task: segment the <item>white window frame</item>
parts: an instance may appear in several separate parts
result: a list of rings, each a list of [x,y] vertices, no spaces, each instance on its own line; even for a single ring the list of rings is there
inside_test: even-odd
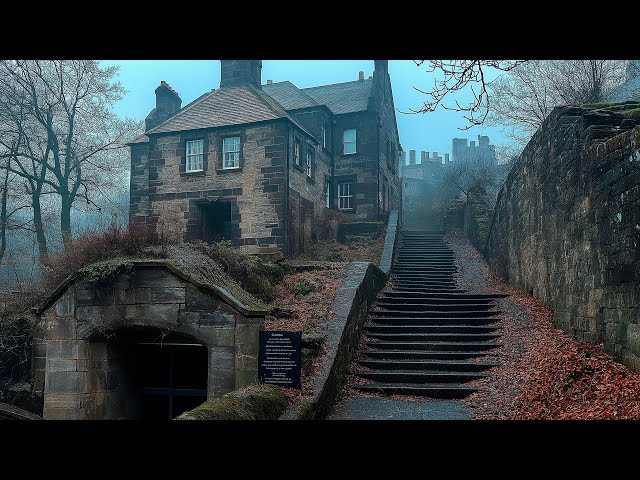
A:
[[[240,137],[235,136],[233,137],[224,137],[222,143],[223,147],[222,158],[222,169],[235,169],[240,167]]]
[[[300,160],[300,143],[299,141],[295,141],[294,146],[294,163],[299,166],[301,165]]]
[[[185,169],[186,173],[202,172],[204,168],[204,164],[203,145],[204,143],[202,139],[198,140],[194,140],[186,141],[186,154]]]
[[[326,150],[326,128],[324,124],[321,126],[322,132],[322,145]]]
[[[306,156],[306,175],[310,178],[312,178],[312,165],[313,153],[310,147],[307,147]]]
[[[329,179],[325,179],[325,204],[326,208],[330,208],[330,191],[331,183]]]
[[[355,197],[353,191],[353,187],[354,183],[351,181],[347,181],[343,182],[338,182],[338,210],[354,210],[354,201]]]
[[[357,133],[356,129],[345,129],[343,132],[343,155],[357,154]],[[353,140],[347,140],[347,132],[353,132]],[[347,145],[353,145],[353,151],[347,151]]]

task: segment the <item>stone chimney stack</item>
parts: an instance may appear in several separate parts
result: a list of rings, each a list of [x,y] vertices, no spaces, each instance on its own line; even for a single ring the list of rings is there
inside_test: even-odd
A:
[[[220,88],[227,88],[244,86],[249,85],[259,89],[261,88],[261,78],[262,60],[221,60],[221,77]]]
[[[359,74],[358,80],[361,81],[365,80],[364,79],[364,71],[360,71]]]
[[[416,150],[410,150],[409,153],[409,165],[416,165]]]
[[[145,119],[145,131],[147,131],[163,122],[179,110],[180,110],[182,101],[178,94],[164,79],[155,91],[156,99],[156,106],[148,115]]]
[[[269,79],[266,81],[267,85],[271,85],[273,83],[271,79]]]

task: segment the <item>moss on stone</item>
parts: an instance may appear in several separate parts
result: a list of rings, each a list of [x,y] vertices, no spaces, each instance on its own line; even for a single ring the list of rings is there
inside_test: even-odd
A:
[[[129,275],[133,270],[133,262],[128,258],[117,257],[115,258],[95,263],[81,269],[80,272],[84,277],[88,281],[97,287],[105,286],[112,283],[118,275],[122,274]]]
[[[629,110],[624,112],[624,117],[628,119],[635,119],[640,118],[640,108],[636,108],[636,109]]]
[[[281,389],[275,386],[267,384],[247,387],[228,393],[215,400],[205,402],[194,409],[180,415],[176,420],[275,420],[285,411],[288,405],[288,399]]]
[[[303,400],[297,408],[297,411],[294,418],[296,420],[313,420],[315,416],[315,402],[308,400]]]

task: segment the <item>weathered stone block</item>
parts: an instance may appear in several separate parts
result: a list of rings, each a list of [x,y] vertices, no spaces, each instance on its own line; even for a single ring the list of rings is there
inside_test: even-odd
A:
[[[186,287],[186,299],[185,301],[187,310],[211,310],[215,309],[219,301],[210,294],[201,290],[197,287],[189,283]]]
[[[52,371],[47,371],[45,378],[45,393],[74,393],[87,392],[88,390],[87,372],[74,372]]]
[[[226,347],[213,345],[209,349],[210,367],[214,369],[230,369],[235,368],[235,356],[234,347]]]
[[[151,289],[151,303],[185,303],[185,287],[155,287]]]
[[[77,362],[75,359],[65,358],[60,358],[53,357],[46,359],[46,367],[47,371],[52,372],[72,372],[76,371],[77,367]]]
[[[178,323],[179,304],[137,304],[135,305],[127,305],[124,316],[127,322],[143,324],[158,325],[173,325]]]

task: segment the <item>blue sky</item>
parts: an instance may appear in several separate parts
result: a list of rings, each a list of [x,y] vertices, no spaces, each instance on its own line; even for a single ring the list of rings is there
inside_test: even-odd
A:
[[[507,141],[498,128],[474,127],[465,132],[457,129],[467,125],[462,113],[442,110],[424,114],[403,114],[411,109],[419,109],[424,98],[423,94],[414,90],[413,86],[427,91],[433,84],[434,74],[426,73],[425,67],[420,67],[410,60],[390,60],[389,66],[397,118],[401,143],[406,151],[413,149],[419,150],[436,151],[441,155],[451,151],[451,140],[455,137],[464,137],[474,141],[479,134],[490,136],[491,143],[498,145]],[[103,65],[116,65],[120,67],[119,79],[129,93],[115,106],[118,114],[143,120],[155,104],[154,91],[162,79],[166,81],[181,95],[184,106],[205,92],[220,86],[220,62],[216,60],[127,60],[123,61],[104,61]],[[275,82],[288,80],[301,88],[357,80],[359,71],[365,71],[365,78],[373,73],[374,60],[263,60],[262,81],[270,79]],[[457,98],[464,100],[464,95]]]

